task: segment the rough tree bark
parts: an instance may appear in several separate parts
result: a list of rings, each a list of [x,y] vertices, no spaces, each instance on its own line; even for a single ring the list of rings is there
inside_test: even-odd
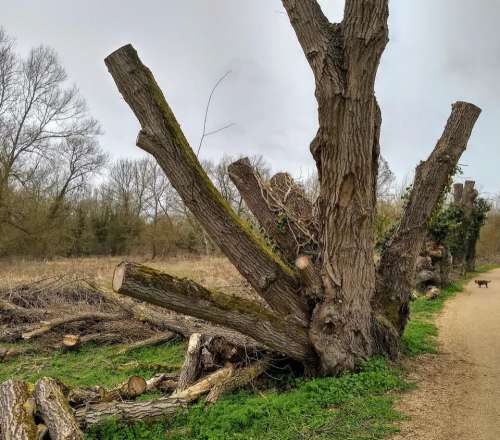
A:
[[[377,353],[397,355],[400,336],[407,322],[410,287],[413,282],[416,260],[424,239],[426,225],[466,145],[480,110],[472,104],[456,103],[442,137],[429,159],[418,166],[410,198],[398,227],[376,270],[373,257],[373,224],[376,206],[376,187],[380,149],[381,112],[374,93],[375,80],[380,60],[388,40],[388,0],[346,0],[344,17],[341,23],[330,23],[315,0],[281,0],[314,75],[320,127],[311,145],[311,152],[316,162],[320,184],[319,198],[306,232],[315,238],[316,252],[305,261],[300,254],[290,258],[293,246],[287,238],[279,235],[272,204],[253,173],[243,161],[232,166],[232,177],[249,206],[266,231],[282,248],[279,256],[259,240],[225,203],[206,175],[194,154],[152,74],[142,63],[133,47],[128,45],[111,54],[105,62],[120,91],[142,125],[136,144],[154,156],[185,203],[210,236],[269,306],[269,310],[257,304],[232,300],[226,295],[211,292],[195,284],[129,264],[122,265],[114,281],[118,292],[234,329],[253,338],[273,351],[281,352],[324,374],[336,374]],[[278,184],[285,173],[275,179]]]
[[[171,309],[180,313],[191,315],[218,324],[226,326],[247,334],[264,345],[276,351],[285,353],[292,358],[302,361],[314,361],[314,354],[311,350],[306,329],[297,323],[290,322],[260,305],[250,301],[216,291],[211,291],[193,281],[177,278],[148,267],[132,263],[123,263],[116,268],[113,280],[113,288],[119,293]]]
[[[52,440],[83,440],[84,436],[77,423],[73,414],[73,410],[70,407],[59,385],[55,380],[48,378],[44,378],[39,380],[35,386],[34,395],[36,401],[37,409],[47,427]]]
[[[26,383],[16,380],[11,379],[3,383],[0,387],[0,435],[3,440],[36,440],[36,436],[37,430],[33,416],[34,410],[34,403]]]

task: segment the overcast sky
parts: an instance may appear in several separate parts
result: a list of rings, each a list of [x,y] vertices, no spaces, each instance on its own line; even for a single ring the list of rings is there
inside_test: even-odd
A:
[[[309,145],[318,127],[312,75],[279,0],[90,0],[74,1],[52,0],[18,0],[2,3],[0,23],[10,34],[16,37],[19,50],[23,52],[42,43],[56,48],[71,80],[77,84],[88,103],[93,116],[100,120],[105,131],[100,144],[114,157],[137,157],[144,154],[134,146],[139,124],[120,96],[103,63],[103,58],[123,44],[133,43],[144,63],[151,68],[192,144],[199,142],[208,95],[215,82],[228,70],[232,72],[216,92],[208,120],[209,131],[231,122],[236,125],[204,141],[201,157],[217,160],[223,155],[263,154],[275,171],[286,170],[305,177],[314,166],[309,151]],[[435,145],[449,114],[451,102],[467,99],[484,109],[462,162],[465,166],[465,177],[473,177],[487,194],[500,191],[499,143],[500,139],[500,0],[392,0],[391,5],[390,31],[391,40],[383,58],[376,87],[383,114],[382,153],[400,180],[411,174],[418,161],[425,159]],[[340,20],[343,8],[343,1],[323,0],[321,4],[331,20]]]

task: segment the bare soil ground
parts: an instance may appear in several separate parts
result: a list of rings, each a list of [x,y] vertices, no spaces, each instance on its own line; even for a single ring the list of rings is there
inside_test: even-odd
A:
[[[402,425],[401,432],[393,439],[438,440],[500,440],[500,270],[495,270],[478,278],[492,280],[489,288],[480,288],[472,281],[461,294],[447,303],[443,313],[438,319],[440,355],[434,356],[424,356],[412,361],[407,366],[412,378],[418,383],[418,389],[403,398],[399,405],[399,409],[410,416],[410,420]]]

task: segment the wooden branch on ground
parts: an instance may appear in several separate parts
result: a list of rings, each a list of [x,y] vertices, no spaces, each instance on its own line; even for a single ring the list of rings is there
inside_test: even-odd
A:
[[[195,333],[190,336],[188,345],[183,365],[181,369],[177,386],[177,391],[179,392],[184,390],[193,384],[198,379],[201,369],[201,355],[204,342],[204,338],[201,334]]]
[[[37,430],[33,415],[35,406],[26,383],[16,380],[11,379],[0,385],[0,432],[2,440],[37,440]]]
[[[130,44],[114,52],[106,58],[105,62],[120,92],[135,114],[141,125],[142,129],[137,140],[137,145],[154,156],[186,205],[212,239],[263,299],[281,316],[286,319],[297,321],[306,327],[310,316],[307,302],[297,294],[297,280],[292,270],[265,244],[252,232],[250,227],[235,214],[212,183],[192,150],[162,92],[149,69],[142,64],[135,50]]]
[[[315,361],[306,329],[295,323],[287,321],[256,303],[237,297],[228,295],[215,291],[211,291],[190,280],[177,278],[148,267],[132,263],[123,262],[115,270],[113,281],[113,287],[116,292],[126,295],[185,314],[190,315],[243,332],[275,351],[284,353],[294,359],[301,361]]]
[[[244,368],[236,370],[232,376],[227,378],[226,380],[214,386],[208,395],[206,399],[207,402],[214,403],[224,394],[245,386],[251,383],[266,371],[270,365],[270,361],[268,358],[264,358]]]
[[[377,274],[377,290],[375,299],[379,308],[397,330],[402,331],[406,324],[409,311],[408,306],[414,281],[417,257],[425,239],[428,222],[439,200],[452,177],[460,157],[465,150],[475,124],[480,114],[481,110],[473,104],[458,102],[453,105],[451,114],[443,134],[429,158],[417,167],[412,189],[398,226],[386,249],[382,255]]]
[[[168,331],[167,332],[161,333],[144,340],[138,341],[134,343],[127,344],[116,353],[121,354],[128,353],[131,351],[142,348],[155,346],[167,343],[172,341],[178,338],[177,334],[172,332]]]
[[[97,386],[86,388],[83,387],[67,388],[67,400],[73,406],[77,407],[91,403],[109,402],[134,399],[139,396],[147,392],[158,391],[174,391],[177,385],[178,376],[167,374],[159,374],[146,381],[145,379],[139,376],[132,376],[120,384],[110,389],[101,386]]]
[[[41,325],[28,331],[23,332],[21,336],[23,339],[28,340],[45,334],[56,328],[66,324],[82,321],[114,321],[123,319],[123,314],[115,314],[96,312],[89,312],[87,313],[82,313],[75,315],[58,318],[47,321],[41,323]]]
[[[118,402],[90,404],[76,410],[76,417],[80,426],[87,427],[100,423],[107,418],[112,417],[120,421],[126,422],[149,421],[161,418],[171,417],[178,413],[179,409],[184,407],[189,403],[194,401],[204,394],[208,393],[214,386],[223,381],[233,374],[233,367],[225,367],[207,376],[185,390],[167,397],[149,401],[137,402]]]
[[[77,423],[73,414],[73,411],[68,404],[66,399],[59,385],[55,380],[48,378],[44,378],[39,380],[35,386],[34,395],[38,411],[48,429],[51,440],[84,440],[84,435]]]

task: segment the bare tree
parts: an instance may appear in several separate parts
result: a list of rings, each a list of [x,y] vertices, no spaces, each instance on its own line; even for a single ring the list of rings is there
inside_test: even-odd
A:
[[[305,230],[299,213],[293,211],[301,203],[288,203],[244,169],[240,181],[246,184],[246,193],[254,208],[265,211],[266,215],[253,211],[257,218],[276,216],[274,224],[268,223],[270,234],[290,233],[281,229],[284,212],[288,225],[295,222],[296,230],[317,239],[317,255],[303,257],[282,249],[278,253],[266,246],[233,211],[210,181],[192,150],[152,74],[141,62],[134,48],[128,45],[111,54],[106,60],[108,68],[125,100],[133,110],[142,126],[136,144],[154,156],[190,210],[209,235],[268,305],[266,309],[257,302],[236,299],[218,292],[214,293],[192,282],[178,279],[142,266],[124,262],[115,273],[114,288],[119,292],[228,327],[252,337],[273,351],[281,352],[303,363],[309,370],[325,374],[334,374],[353,367],[364,359],[378,353],[397,356],[400,337],[408,319],[410,294],[414,278],[416,259],[426,235],[427,223],[465,148],[480,111],[476,106],[462,102],[455,103],[443,134],[429,158],[418,166],[411,192],[398,226],[381,257],[379,267],[375,268],[373,228],[376,201],[381,113],[375,97],[374,85],[380,59],[388,41],[388,0],[346,0],[344,17],[341,23],[330,23],[315,0],[281,0],[314,74],[320,127],[310,149],[317,165],[320,188],[316,221],[308,224],[318,225],[318,233]],[[299,201],[305,198],[293,185],[288,185]],[[310,217],[310,207],[303,203],[304,211]],[[274,209],[277,204],[284,208],[280,213]]]
[[[54,146],[64,140],[86,137],[91,139],[99,133],[99,124],[88,115],[86,105],[76,88],[65,86],[67,77],[53,49],[42,46],[32,49],[26,58],[22,58],[15,54],[13,43],[2,30],[0,34],[0,217],[0,225],[11,220],[13,207],[6,206],[6,195],[11,185],[25,182],[28,176],[40,167],[40,163],[49,159],[54,153],[58,154]]]
[[[55,180],[56,192],[49,213],[49,220],[54,218],[57,214],[66,197],[85,188],[88,182],[88,178],[101,170],[104,166],[107,160],[107,155],[103,152],[94,138],[86,136],[79,136],[65,139],[56,147],[57,157],[55,161],[53,170],[57,170]]]

